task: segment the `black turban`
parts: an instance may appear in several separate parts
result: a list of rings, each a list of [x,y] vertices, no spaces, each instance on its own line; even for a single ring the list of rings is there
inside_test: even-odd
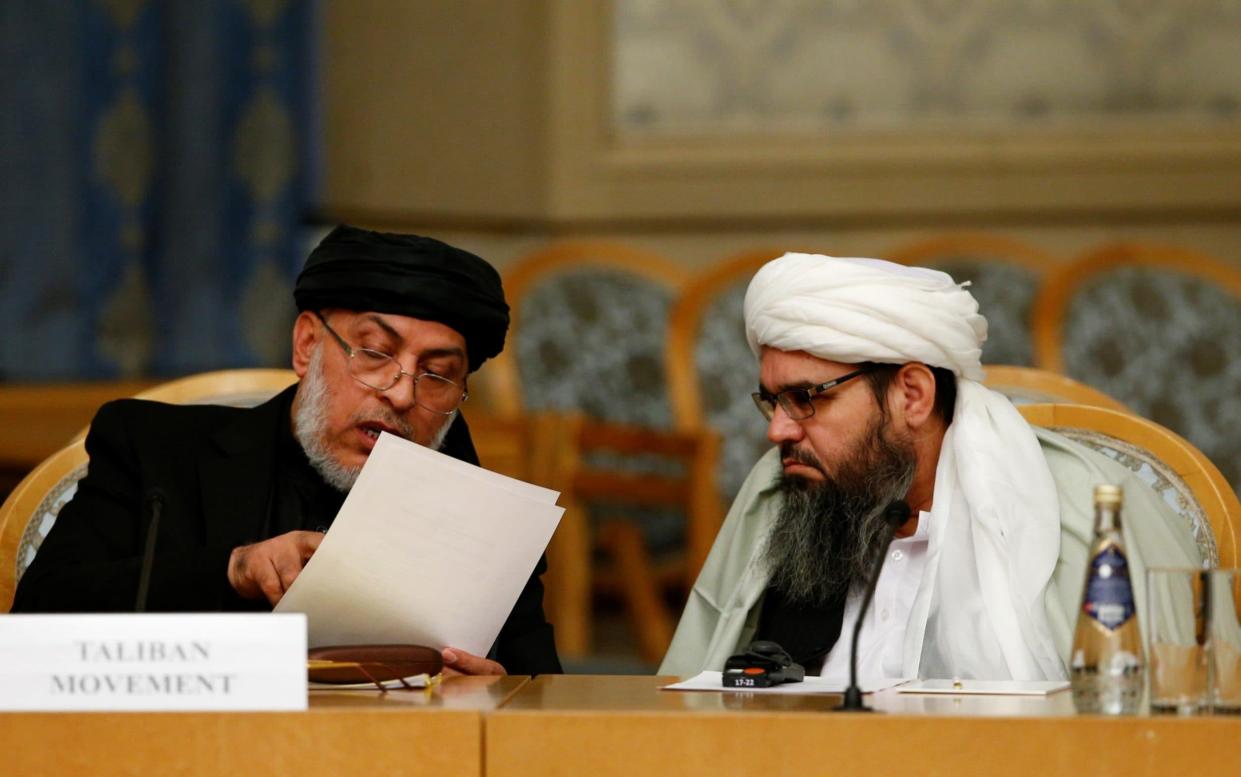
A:
[[[293,296],[300,311],[334,308],[395,314],[444,323],[465,337],[471,372],[502,350],[509,321],[509,312],[498,272],[484,260],[468,252],[428,237],[374,232],[343,225],[331,231],[312,252],[296,282]]]

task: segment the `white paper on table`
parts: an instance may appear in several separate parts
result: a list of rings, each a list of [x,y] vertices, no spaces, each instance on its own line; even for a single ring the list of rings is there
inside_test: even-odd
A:
[[[1070,685],[1068,681],[1011,681],[923,679],[913,681],[896,689],[901,693],[954,695],[1013,695],[1036,696],[1046,695],[1067,689]]]
[[[494,473],[383,432],[322,543],[274,610],[278,612],[305,612],[308,617],[308,645],[413,643],[435,647],[454,646],[477,655],[487,654],[558,524],[564,509],[554,505],[559,493]]]
[[[689,679],[678,683],[663,686],[660,690],[736,692],[776,694],[843,694],[848,685],[848,681],[807,675],[802,682],[785,683],[767,688],[731,688],[722,686],[722,671],[704,671]],[[863,693],[872,693],[899,685],[908,681],[902,678],[881,678],[863,681],[860,684]]]

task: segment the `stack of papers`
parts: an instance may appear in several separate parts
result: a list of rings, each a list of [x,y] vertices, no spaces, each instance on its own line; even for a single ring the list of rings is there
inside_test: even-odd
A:
[[[488,471],[383,432],[320,547],[274,609],[278,612],[304,612],[308,617],[308,646],[409,643],[441,648],[450,645],[480,656],[487,654],[558,524],[564,509],[554,505],[559,493]]]

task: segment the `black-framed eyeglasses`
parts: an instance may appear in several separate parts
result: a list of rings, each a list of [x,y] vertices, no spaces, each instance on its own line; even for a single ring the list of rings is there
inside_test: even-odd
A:
[[[774,395],[761,390],[752,394],[753,401],[766,420],[770,422],[774,415],[777,403],[792,420],[799,421],[812,417],[816,411],[812,400],[817,396],[827,391],[875,369],[875,366],[867,366],[820,384],[805,388],[788,388]]]
[[[450,415],[460,404],[468,399],[468,391],[461,385],[445,377],[426,371],[418,373],[405,371],[400,363],[391,355],[367,348],[354,348],[328,324],[323,315],[316,311],[315,315],[348,356],[348,366],[351,376],[362,385],[383,392],[393,388],[405,374],[413,379],[414,403],[439,415]]]

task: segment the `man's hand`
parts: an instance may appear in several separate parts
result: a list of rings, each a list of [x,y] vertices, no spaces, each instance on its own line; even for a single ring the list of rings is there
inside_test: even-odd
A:
[[[230,555],[227,572],[228,581],[241,597],[248,599],[256,599],[264,597],[274,606],[282,597],[322,541],[324,535],[320,532],[304,531],[292,531],[264,541],[235,548]]]
[[[482,657],[476,656],[459,649],[450,647],[442,649],[442,654],[444,665],[443,673],[445,677],[461,675],[506,675],[507,673],[503,666],[496,662]]]

